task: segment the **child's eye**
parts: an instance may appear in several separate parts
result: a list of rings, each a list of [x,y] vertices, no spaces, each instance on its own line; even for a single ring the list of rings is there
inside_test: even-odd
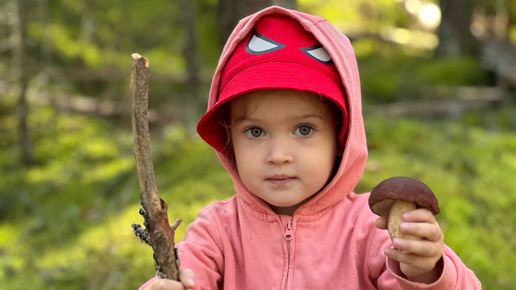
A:
[[[311,126],[307,125],[302,125],[297,128],[296,129],[294,133],[297,135],[303,136],[307,136],[311,134],[313,130],[313,128]]]
[[[245,133],[248,137],[255,138],[256,138],[260,137],[264,135],[264,131],[261,128],[257,127],[253,127],[246,130]]]

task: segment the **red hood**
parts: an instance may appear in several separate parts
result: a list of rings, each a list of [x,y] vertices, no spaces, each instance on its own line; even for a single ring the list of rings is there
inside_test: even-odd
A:
[[[311,215],[332,206],[343,199],[352,192],[362,174],[367,157],[367,148],[362,115],[360,86],[359,75],[355,56],[349,39],[338,31],[328,22],[324,18],[278,7],[270,7],[241,20],[230,36],[224,48],[214,75],[210,91],[208,108],[215,106],[218,92],[222,69],[237,46],[248,34],[259,19],[266,15],[273,14],[281,14],[296,20],[322,44],[333,59],[341,78],[345,92],[348,114],[348,126],[345,147],[338,171],[332,181],[320,192],[308,202],[296,210],[296,215]],[[273,213],[266,203],[249,192],[242,183],[235,166],[225,155],[217,151],[217,155],[233,180],[237,194],[257,210],[264,213]]]

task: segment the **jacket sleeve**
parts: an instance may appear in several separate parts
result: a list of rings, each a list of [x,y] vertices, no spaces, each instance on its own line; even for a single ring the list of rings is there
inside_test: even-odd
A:
[[[400,270],[398,262],[385,257],[383,254],[378,254],[385,248],[391,246],[388,234],[374,234],[376,241],[372,243],[377,245],[369,251],[378,252],[369,256],[374,260],[370,265],[375,264],[379,274],[377,278],[377,285],[378,289],[444,289],[457,290],[462,289],[466,290],[475,289],[481,289],[481,284],[475,275],[448,246],[444,245],[443,257],[441,261],[443,264],[443,269],[439,279],[432,284],[428,284],[410,281],[404,277]]]
[[[460,259],[449,247],[445,246],[442,260],[443,264],[443,270],[439,279],[435,282],[431,284],[412,282],[403,277],[400,271],[398,262],[392,260],[387,258],[386,261],[388,270],[381,275],[378,280],[379,289],[393,289],[391,288],[393,278],[399,286],[399,289],[462,289],[481,289],[481,284],[473,272],[465,266]]]
[[[184,240],[176,244],[178,250],[178,254],[180,259],[181,269],[187,268],[193,270],[195,276],[196,290],[201,289],[219,289],[223,283],[223,279],[221,273],[223,273],[223,259],[222,248],[220,240],[218,220],[211,214],[209,210],[205,208],[200,210],[197,217],[193,223],[189,225],[185,235]],[[157,278],[155,277],[140,287],[140,290],[146,288],[151,282]]]
[[[207,208],[200,210],[196,219],[188,228],[183,241],[178,244],[178,249],[181,265],[181,269],[187,268],[193,270],[195,277],[196,285],[195,289],[217,289],[222,285],[223,281],[222,275],[224,266],[223,248],[220,237],[219,226],[219,221]]]

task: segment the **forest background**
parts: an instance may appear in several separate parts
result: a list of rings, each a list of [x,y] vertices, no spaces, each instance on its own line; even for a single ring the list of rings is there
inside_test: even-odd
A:
[[[445,235],[445,241],[478,276],[485,289],[511,289],[516,283],[516,210],[516,111],[514,91],[515,80],[516,0],[441,0],[359,0],[341,1],[159,0],[5,0],[0,3],[0,284],[7,289],[135,289],[154,275],[152,251],[132,234],[131,224],[143,222],[138,213],[140,196],[132,149],[129,113],[130,96],[129,89],[131,54],[137,52],[149,58],[151,71],[150,104],[152,150],[160,195],[169,205],[169,218],[184,218],[175,240],[181,240],[188,224],[195,218],[197,211],[211,201],[229,198],[234,192],[231,181],[210,148],[195,134],[195,125],[205,108],[210,80],[224,41],[238,19],[268,5],[276,4],[323,16],[350,38],[356,51],[361,76],[369,156],[365,171],[355,191],[366,192],[383,179],[397,175],[411,176],[423,180],[437,193],[442,209],[437,217]]]

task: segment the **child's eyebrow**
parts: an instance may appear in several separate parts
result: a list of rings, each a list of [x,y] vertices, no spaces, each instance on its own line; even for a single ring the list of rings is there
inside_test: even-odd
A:
[[[252,123],[256,123],[262,121],[262,120],[258,118],[254,118],[246,116],[241,116],[243,117],[239,117],[232,121],[232,125],[237,125],[245,121],[251,122]],[[306,115],[293,116],[291,119],[296,121],[299,120],[311,119],[313,118],[322,120],[326,119],[322,115],[318,114],[304,114]]]
[[[309,119],[311,118],[324,119],[324,116],[323,116],[319,114],[306,114],[304,115],[296,116],[292,119]]]
[[[247,117],[248,116],[242,116],[237,118],[231,122],[233,125],[237,125],[245,121],[254,122],[258,122],[259,119]]]

